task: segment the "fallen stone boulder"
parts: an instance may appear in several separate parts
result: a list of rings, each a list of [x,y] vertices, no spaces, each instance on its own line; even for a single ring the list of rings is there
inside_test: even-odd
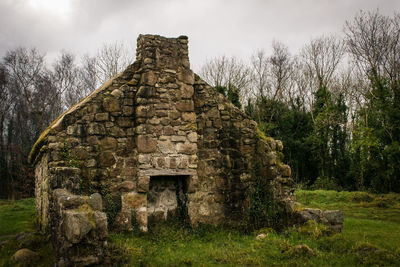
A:
[[[304,224],[308,221],[311,220],[328,225],[329,229],[335,232],[341,232],[343,227],[344,214],[343,211],[337,210],[331,210],[323,211],[319,209],[304,208],[304,209],[294,212],[294,219],[296,224]]]
[[[18,262],[16,263],[26,264],[30,263],[39,259],[39,254],[29,249],[25,248],[23,248],[14,253],[14,254],[12,257],[13,261]]]

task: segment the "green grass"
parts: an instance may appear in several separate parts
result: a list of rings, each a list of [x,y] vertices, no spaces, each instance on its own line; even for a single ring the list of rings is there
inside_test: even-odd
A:
[[[54,253],[51,244],[46,236],[38,232],[35,223],[35,216],[34,199],[32,198],[14,201],[6,200],[0,200],[0,266],[19,266],[14,262],[12,260],[12,255],[18,250],[22,248],[28,248],[39,254],[40,258],[37,262],[32,262],[30,266],[52,266],[55,261]],[[21,236],[25,233],[25,237]]]
[[[253,233],[245,233],[232,229],[226,229],[204,225],[194,228],[184,228],[172,223],[166,223],[156,228],[151,228],[147,234],[137,232],[125,233],[111,233],[109,246],[113,264],[123,266],[400,266],[400,194],[379,195],[362,192],[342,192],[318,190],[314,191],[299,190],[295,193],[298,201],[308,207],[328,209],[342,209],[345,214],[343,233],[333,235],[328,233],[323,225],[311,224],[299,229],[292,227],[278,233],[266,228]],[[0,227],[3,234],[15,233],[32,229],[33,225],[33,200],[23,200],[7,204],[1,200]],[[13,245],[7,245],[9,249],[0,248],[0,266],[8,266],[12,254],[18,246],[15,240]],[[40,252],[51,248],[49,242],[43,237],[37,235],[36,250]],[[10,217],[10,213],[18,212],[19,204],[23,207],[30,207],[30,216],[19,215],[15,217]],[[312,249],[312,253],[296,248],[299,244],[305,244]],[[49,266],[52,261],[42,256],[41,266]],[[13,221],[22,218],[20,223],[5,220],[4,210]],[[267,233],[266,238],[259,240],[255,238],[260,232]],[[11,230],[5,230],[4,225],[20,224]],[[25,215],[29,215],[28,208]]]
[[[344,192],[317,190],[313,191],[301,191],[296,191],[296,197],[298,201],[308,207],[328,209],[338,209],[343,210],[345,215],[344,226],[342,235],[348,238],[354,242],[362,241],[369,242],[385,249],[395,251],[397,248],[400,252],[400,194],[387,194],[383,195],[371,194],[364,192]]]
[[[33,231],[34,227],[33,219],[35,214],[34,205],[34,198],[29,198],[16,201],[4,200],[0,200],[0,241],[2,236],[16,234],[29,231]]]
[[[257,233],[245,234],[236,230],[225,229],[202,226],[192,229],[184,229],[167,224],[146,234],[135,233],[110,235],[111,243],[117,259],[121,261],[121,265],[142,266],[259,266],[351,266],[363,265],[400,266],[400,194],[375,195],[362,192],[344,192],[317,190],[313,191],[305,191],[301,190],[296,192],[296,196],[299,202],[309,207],[328,209],[339,209],[345,212],[344,228],[341,234],[330,235],[324,232],[324,226],[313,223],[307,231],[291,228],[279,233],[269,232],[266,238],[261,240],[256,240]],[[314,255],[310,255],[303,251],[296,251],[295,245],[306,244],[314,251]]]

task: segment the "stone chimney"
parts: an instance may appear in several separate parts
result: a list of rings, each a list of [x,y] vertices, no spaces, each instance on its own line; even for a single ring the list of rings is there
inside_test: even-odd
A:
[[[150,69],[169,69],[178,71],[181,69],[190,69],[190,66],[188,54],[188,36],[181,36],[177,38],[168,38],[156,35],[139,35],[137,42],[137,62],[139,62],[143,70]]]
[[[138,164],[137,169],[137,183],[136,192],[122,194],[122,207],[128,219],[133,213],[139,228],[143,231],[147,231],[148,218],[156,218],[160,216],[166,219],[168,212],[178,208],[170,203],[186,203],[186,198],[191,199],[196,190],[198,177],[197,172],[197,119],[194,107],[194,74],[190,69],[188,54],[188,39],[185,35],[177,38],[168,38],[152,35],[140,35],[137,42],[137,62],[141,76],[138,85],[138,90],[135,96],[136,108],[135,112],[136,140]],[[148,200],[145,196],[143,202],[131,204],[130,199],[137,196],[142,196],[147,194],[154,196]],[[172,183],[167,186],[173,194],[167,194],[164,186],[168,181]],[[176,201],[176,191],[183,197]]]

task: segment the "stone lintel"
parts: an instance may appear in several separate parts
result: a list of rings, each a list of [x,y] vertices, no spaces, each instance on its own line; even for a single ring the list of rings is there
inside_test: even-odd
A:
[[[186,170],[170,169],[158,170],[150,169],[152,170],[147,170],[140,173],[141,175],[148,176],[191,176],[196,175],[197,177],[197,171],[195,170]]]

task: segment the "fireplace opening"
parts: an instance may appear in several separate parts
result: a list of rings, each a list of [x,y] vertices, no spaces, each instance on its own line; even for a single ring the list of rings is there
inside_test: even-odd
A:
[[[150,176],[150,182],[149,191],[147,194],[147,210],[149,226],[153,225],[158,222],[165,221],[176,220],[182,223],[186,223],[188,218],[187,207],[187,185],[189,176],[185,175],[181,175],[177,176]]]

